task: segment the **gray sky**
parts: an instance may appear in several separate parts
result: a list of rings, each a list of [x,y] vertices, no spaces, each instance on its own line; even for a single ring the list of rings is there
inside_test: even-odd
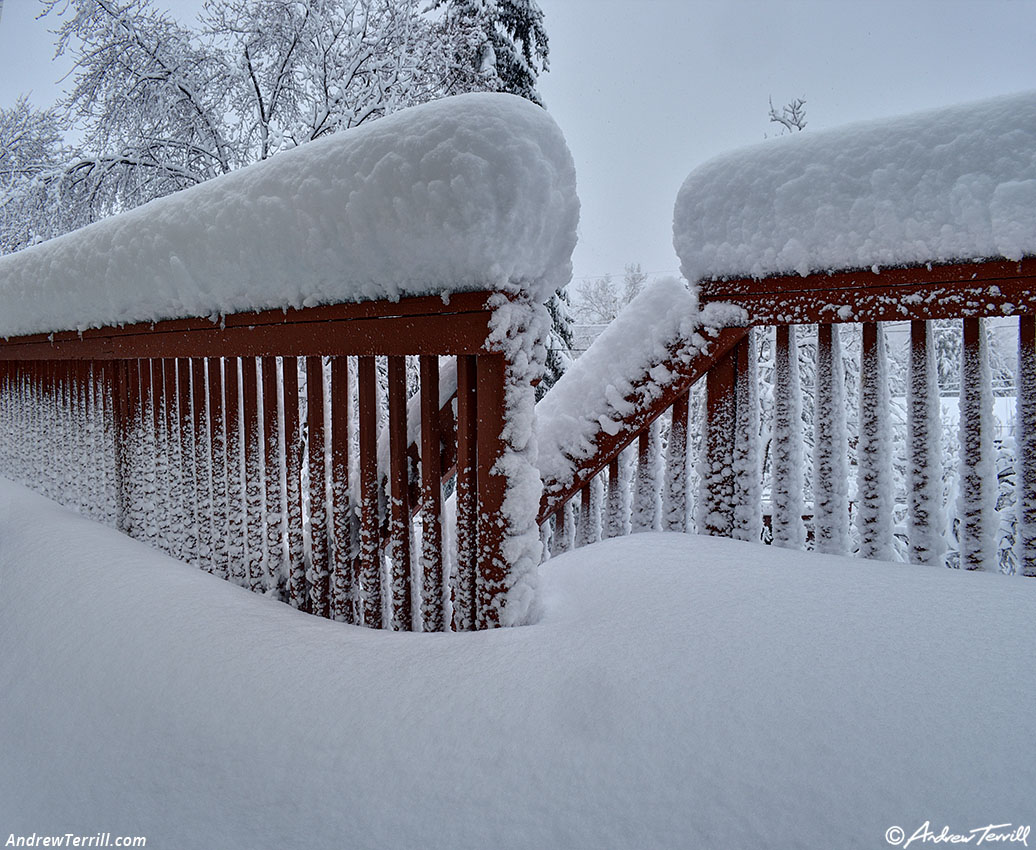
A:
[[[638,261],[647,272],[674,272],[679,265],[671,245],[672,207],[683,179],[697,165],[726,150],[761,141],[778,129],[766,121],[769,95],[777,106],[799,96],[807,98],[809,131],[1036,87],[1036,0],[725,0],[540,0],[550,40],[550,72],[541,77],[540,90],[568,140],[576,162],[582,208],[579,243],[574,258],[576,279],[622,272],[625,264]],[[48,106],[61,90],[55,83],[67,68],[52,62],[51,20],[35,21],[36,0],[5,0],[0,25],[0,104],[11,105],[19,93],[31,91],[34,105]],[[165,5],[190,19],[201,0],[170,0]]]

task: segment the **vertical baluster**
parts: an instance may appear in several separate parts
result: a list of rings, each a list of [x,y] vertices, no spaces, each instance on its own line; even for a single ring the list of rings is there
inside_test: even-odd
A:
[[[995,514],[996,476],[992,442],[992,391],[986,339],[982,319],[967,318],[962,321],[964,334],[961,367],[960,410],[960,487],[958,499],[958,514],[960,522],[960,565],[963,569],[998,571],[992,529]]]
[[[259,420],[258,379],[257,364],[255,356],[241,357],[241,384],[243,405],[241,417],[245,451],[245,475],[244,480],[246,508],[245,513],[246,560],[248,586],[256,593],[267,589],[265,570],[265,542],[263,508],[262,461],[263,444]]]
[[[818,328],[814,428],[814,512],[815,550],[822,553],[845,554],[849,551],[848,450],[845,409],[844,372],[838,327],[830,324],[820,324]]]
[[[406,377],[405,358],[401,356],[389,356],[388,361],[389,442],[390,452],[390,521],[388,557],[391,563],[392,630],[408,630],[412,628],[411,545],[410,536],[409,483],[407,454]]]
[[[454,622],[456,631],[466,631],[475,628],[475,579],[477,568],[477,516],[478,504],[477,453],[477,381],[476,356],[460,354],[457,358],[457,441],[458,451],[456,493],[457,518],[456,523],[456,573],[454,583]]]
[[[306,575],[304,547],[301,476],[303,461],[303,443],[299,405],[298,357],[285,357],[282,364],[283,388],[283,401],[287,502],[286,509],[289,565],[288,574],[288,598],[291,605],[301,610],[308,610],[309,591]]]
[[[261,359],[262,379],[262,439],[264,454],[265,514],[265,583],[268,588],[282,587],[286,581],[283,527],[284,515],[281,502],[283,462],[281,456],[280,407],[278,387],[277,358],[273,356],[266,356]]]
[[[198,566],[213,573],[212,484],[211,478],[209,413],[206,404],[208,384],[206,374],[206,359],[197,357],[190,359],[192,403],[192,426],[194,449],[194,475],[196,515],[197,559]]]
[[[699,532],[715,536],[731,536],[733,529],[734,494],[735,488],[733,459],[736,419],[736,353],[732,350],[711,366],[706,377],[707,406],[705,442],[699,468],[700,490],[697,523]]]
[[[167,527],[168,551],[174,558],[184,559],[184,527],[187,515],[183,493],[183,469],[180,434],[179,395],[177,391],[177,368],[176,359],[167,358],[162,361],[163,389],[162,403],[164,423],[163,430],[165,438],[167,469],[166,503],[168,516]]]
[[[247,511],[245,478],[244,431],[242,424],[242,387],[240,358],[232,357],[224,359],[224,395],[227,442],[228,520],[229,531],[228,540],[228,556],[231,580],[246,586],[248,577],[247,560]]]
[[[859,502],[857,525],[860,537],[860,558],[891,560],[893,556],[892,480],[889,417],[889,399],[887,358],[883,327],[877,323],[864,323],[862,331],[861,377],[858,458],[858,494]]]
[[[131,475],[129,442],[130,436],[130,420],[128,404],[129,380],[129,363],[125,360],[116,361],[113,391],[115,407],[115,460],[117,503],[117,528],[124,533],[130,533],[130,509],[129,476]]]
[[[663,530],[678,532],[685,532],[687,528],[687,475],[688,395],[686,391],[676,398],[671,408],[671,424],[669,442],[667,447],[665,485],[663,492]]]
[[[322,358],[318,356],[307,357],[307,404],[310,533],[310,563],[308,575],[310,590],[310,609],[312,613],[326,617],[330,616],[329,605],[330,599],[326,508],[327,502],[326,487],[323,376]]]
[[[439,413],[439,371],[438,356],[425,355],[420,358],[421,386],[421,436],[422,534],[422,618],[424,631],[442,631],[447,627],[449,602],[448,583],[444,577],[442,540],[441,436]]]
[[[358,359],[358,379],[360,478],[361,521],[360,532],[359,573],[362,595],[364,624],[373,628],[382,628],[382,595],[379,538],[377,436],[377,387],[375,357],[363,356]]]
[[[805,546],[805,529],[803,523],[803,486],[802,405],[796,334],[792,326],[778,326],[776,334],[775,363],[772,510],[773,545],[799,550]]]
[[[637,467],[634,482],[634,489],[631,522],[631,529],[633,533],[661,530],[660,480],[659,476],[660,444],[659,422],[656,418],[639,436],[638,443]]]
[[[944,519],[942,500],[942,459],[939,393],[934,346],[930,344],[929,322],[921,320],[911,321],[911,346],[909,362],[907,424],[909,447],[907,484],[910,562],[922,564],[942,564],[945,545],[943,537]]]
[[[214,573],[225,579],[230,575],[228,553],[229,515],[228,498],[228,447],[224,408],[223,377],[224,363],[221,358],[209,358],[207,371],[208,387],[208,409],[210,470],[212,490],[212,510],[211,551]]]
[[[1018,471],[1016,487],[1018,517],[1018,532],[1016,550],[1020,574],[1036,578],[1036,316],[1028,315],[1019,318],[1019,338],[1016,437]]]
[[[622,458],[620,453],[609,462],[607,496],[606,519],[604,531],[604,538],[613,538],[629,533],[628,520],[625,509],[625,501],[623,497],[622,488],[628,489],[628,484],[623,474]],[[557,519],[561,523],[561,516]]]
[[[143,455],[141,467],[144,533],[144,538],[149,545],[157,547],[159,543],[159,516],[162,510],[161,501],[158,494],[159,480],[159,430],[158,401],[156,397],[155,372],[159,365],[158,361],[148,359],[140,360],[141,411],[140,422]]]
[[[354,606],[355,595],[352,580],[352,555],[350,543],[349,454],[349,396],[348,359],[342,355],[331,360],[331,434],[332,528],[334,545],[332,587],[332,617],[337,621],[358,622]]]
[[[183,547],[181,559],[196,565],[199,563],[198,534],[198,508],[196,496],[195,471],[195,441],[193,433],[191,374],[190,359],[180,358],[176,360],[177,384],[178,435],[180,444],[180,465],[181,503],[184,509],[183,520]]]

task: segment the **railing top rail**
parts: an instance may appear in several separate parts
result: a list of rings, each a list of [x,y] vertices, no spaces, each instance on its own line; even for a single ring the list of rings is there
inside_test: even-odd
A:
[[[40,334],[0,339],[0,360],[117,359],[180,357],[299,355],[473,354],[485,350],[491,315],[491,292],[465,292],[452,295],[448,300],[435,296],[307,308],[232,314],[218,319],[183,319],[50,334]]]

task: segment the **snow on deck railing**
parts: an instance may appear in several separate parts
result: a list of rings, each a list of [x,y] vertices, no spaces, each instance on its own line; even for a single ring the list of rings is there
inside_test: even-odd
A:
[[[275,157],[0,259],[0,337],[259,310],[488,290],[525,291],[538,302],[569,281],[579,208],[573,162],[560,129],[544,110],[521,98],[502,94],[469,94],[425,104],[279,154]]]
[[[999,257],[1015,260],[1036,253],[1036,92],[1028,92],[885,120],[877,120],[825,131],[797,133],[717,157],[692,172],[679,192],[674,215],[674,243],[687,280],[811,273],[830,270],[894,266]]]
[[[510,95],[468,95],[421,106],[309,145],[0,260],[0,471],[193,564],[312,613],[363,625],[404,630],[472,629],[522,623],[534,616],[539,543],[535,517],[541,488],[534,465],[533,384],[543,369],[548,295],[569,280],[578,211],[572,160],[559,129],[542,109]],[[455,475],[457,504],[454,532],[444,534],[443,489]]]

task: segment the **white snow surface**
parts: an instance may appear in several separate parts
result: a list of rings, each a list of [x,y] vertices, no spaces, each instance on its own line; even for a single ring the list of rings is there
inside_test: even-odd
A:
[[[828,131],[795,133],[714,158],[691,173],[678,194],[674,215],[674,244],[687,280],[811,273],[832,270],[1002,257],[1013,260],[1036,253],[1036,90],[885,120],[859,123]]]
[[[1019,578],[782,551],[743,542],[678,534],[643,534],[606,541],[552,559],[543,573],[545,612],[534,626],[464,634],[386,633],[317,619],[183,565],[0,478],[0,742],[0,819],[7,833],[144,834],[150,848],[617,848],[874,848],[893,824],[911,834],[925,822],[960,833],[992,823],[1031,824],[1036,788],[1036,718],[1030,708],[1036,675],[1029,648],[1036,584]]]
[[[540,302],[569,281],[579,208],[573,161],[559,127],[543,109],[511,94],[459,95],[412,108],[298,148],[23,251],[0,258],[0,337],[167,319],[472,290],[524,290]]]

